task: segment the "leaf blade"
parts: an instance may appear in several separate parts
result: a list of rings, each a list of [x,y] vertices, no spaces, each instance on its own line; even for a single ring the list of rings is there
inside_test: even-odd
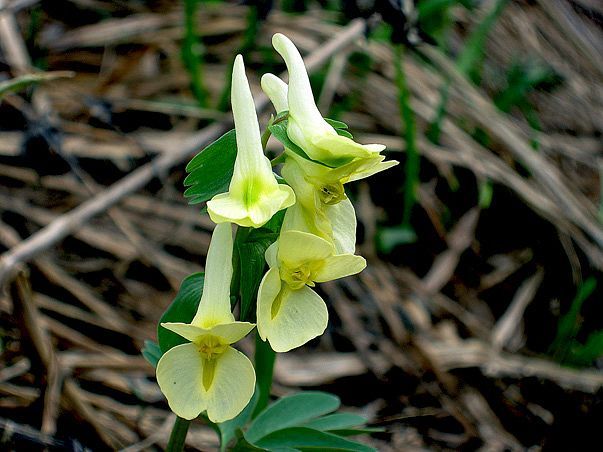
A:
[[[331,394],[315,391],[306,391],[282,398],[275,402],[255,418],[246,433],[246,437],[250,442],[255,442],[269,434],[275,431],[298,425],[317,417],[337,410],[340,404],[339,398]]]
[[[189,204],[196,204],[207,201],[217,194],[227,192],[232,176],[237,153],[235,131],[233,129],[223,135],[200,152],[189,162],[186,168],[188,174],[184,182],[185,189],[184,196],[189,199]]]
[[[225,451],[228,444],[236,435],[237,431],[246,425],[251,418],[259,398],[259,392],[256,386],[256,389],[251,399],[246,407],[234,419],[217,424],[220,431],[220,450]]]
[[[350,413],[335,413],[314,419],[304,423],[302,426],[318,430],[326,431],[342,429],[346,429],[366,424],[366,419],[362,416]]]
[[[348,439],[342,438],[336,435],[304,427],[291,427],[274,432],[257,441],[256,445],[271,450],[283,447],[289,447],[301,450],[316,449],[323,451],[336,450],[340,451],[371,452],[376,450],[368,446]]]
[[[199,272],[188,276],[182,282],[179,290],[176,296],[159,321],[157,328],[158,343],[163,354],[171,348],[181,344],[187,343],[187,340],[161,326],[161,323],[168,322],[181,322],[190,323],[196,313],[200,300],[203,288],[204,273]]]
[[[149,362],[155,369],[157,366],[157,364],[162,355],[162,351],[157,343],[151,340],[145,340],[141,352],[142,355],[148,363]]]

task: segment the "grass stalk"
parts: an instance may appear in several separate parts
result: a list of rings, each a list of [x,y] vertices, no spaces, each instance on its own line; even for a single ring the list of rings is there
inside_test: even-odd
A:
[[[414,112],[410,103],[410,95],[403,66],[403,62],[405,54],[403,46],[399,45],[396,48],[396,84],[398,92],[398,100],[400,112],[404,128],[404,135],[406,143],[406,155],[404,199],[404,207],[402,221],[402,227],[406,228],[410,228],[410,218],[416,199],[416,190],[419,182],[420,158],[416,142],[416,122]]]
[[[182,59],[191,79],[191,88],[196,99],[200,107],[205,108],[207,107],[208,94],[204,84],[202,63],[203,59],[203,48],[198,36],[196,24],[199,0],[184,0],[184,38],[182,46]]]

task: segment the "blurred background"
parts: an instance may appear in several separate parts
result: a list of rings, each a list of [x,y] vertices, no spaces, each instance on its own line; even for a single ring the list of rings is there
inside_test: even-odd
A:
[[[0,272],[5,286],[0,298],[0,448],[6,450],[163,449],[174,421],[154,379],[154,370],[139,354],[145,340],[156,338],[156,323],[186,275],[202,269],[213,224],[198,206],[189,206],[183,196],[186,161],[232,126],[228,86],[233,56],[242,52],[264,127],[272,111],[258,87],[263,72],[283,73],[285,66],[269,43],[273,32],[283,32],[296,43],[308,63],[317,104],[324,115],[347,123],[357,142],[387,144],[387,155],[402,164],[347,189],[359,217],[359,252],[368,258],[368,268],[359,275],[319,286],[332,316],[326,334],[302,348],[277,358],[274,395],[310,388],[337,393],[347,410],[365,415],[385,432],[361,439],[380,450],[591,450],[600,440],[603,386],[603,214],[601,173],[603,169],[603,5],[598,0],[355,0],[298,0],[231,2],[187,0],[0,0]],[[192,426],[186,445],[192,449],[213,450],[217,444],[213,431],[199,423]],[[277,142],[269,142],[270,153],[280,152]]]

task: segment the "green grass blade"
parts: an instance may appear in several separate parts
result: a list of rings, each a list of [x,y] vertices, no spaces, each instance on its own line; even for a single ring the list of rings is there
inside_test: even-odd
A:
[[[408,228],[410,227],[410,218],[416,199],[416,190],[419,182],[420,158],[416,142],[416,124],[414,112],[410,103],[410,92],[407,85],[406,78],[403,66],[404,54],[404,50],[402,46],[396,46],[396,84],[398,91],[398,100],[401,117],[403,121],[404,131],[404,135],[406,143],[406,163],[405,170],[404,209],[403,213],[402,226]]]
[[[7,93],[21,90],[31,85],[36,83],[49,81],[61,78],[72,78],[76,73],[69,71],[53,71],[55,72],[36,73],[28,74],[1,82],[0,83],[0,99]]]
[[[560,317],[556,336],[550,348],[555,358],[560,361],[564,361],[580,329],[581,323],[579,320],[579,314],[582,308],[584,302],[593,292],[598,284],[594,277],[590,277],[579,286],[577,293],[573,300],[567,313]]]
[[[201,108],[207,107],[208,94],[204,84],[202,64],[203,60],[203,48],[197,33],[196,26],[197,15],[199,0],[184,0],[184,39],[182,45],[182,59],[191,79],[191,89]]]
[[[484,57],[484,48],[488,35],[504,8],[508,0],[498,0],[484,18],[470,35],[457,59],[456,65],[460,72],[466,75],[470,75],[473,81],[479,78],[480,71],[478,70]],[[447,81],[441,89],[440,100],[435,117],[430,126],[427,136],[434,144],[439,144],[442,123],[446,113],[446,106],[448,101],[450,81]]]

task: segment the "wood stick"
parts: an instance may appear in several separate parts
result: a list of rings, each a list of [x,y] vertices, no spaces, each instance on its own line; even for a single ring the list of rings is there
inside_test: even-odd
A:
[[[44,327],[40,314],[34,304],[31,289],[28,278],[25,272],[20,272],[11,286],[11,294],[15,305],[16,317],[22,320],[24,329],[28,332],[32,343],[46,369],[48,382],[45,394],[44,410],[42,416],[42,433],[52,435],[56,430],[56,420],[58,416],[58,411],[62,379],[60,375],[58,364],[53,348],[51,339]]]
[[[534,377],[546,379],[554,382],[565,389],[582,391],[588,393],[595,393],[603,387],[603,372],[596,370],[584,369],[580,370],[564,367],[554,362],[539,358],[522,356],[518,354],[499,352],[483,341],[472,339],[454,342],[435,341],[431,338],[424,337],[419,339],[423,348],[434,362],[443,370],[478,367],[486,376],[500,378],[525,378]]]
[[[134,328],[129,324],[112,308],[99,298],[84,284],[78,280],[72,277],[53,263],[49,258],[40,256],[36,260],[36,264],[40,270],[49,280],[66,289],[70,292],[83,304],[99,316],[100,321],[111,323],[115,328],[119,328],[123,332],[128,331],[132,334],[137,333],[138,329]],[[19,243],[18,235],[11,227],[0,221],[0,231],[2,234],[2,242],[10,246]]]
[[[42,422],[42,433],[52,434],[56,429],[56,420],[58,412],[62,374],[53,348],[51,339],[46,328],[46,323],[39,312],[33,301],[30,286],[26,273],[22,271],[18,273],[10,287],[10,291],[15,304],[15,309],[19,311],[15,317],[22,319],[23,325],[40,359],[47,371],[48,384],[45,396],[45,403]],[[68,378],[64,384],[63,392],[71,407],[88,422],[92,425],[101,439],[111,447],[116,447],[116,443],[97,420],[96,414],[89,404],[82,398],[74,381]]]
[[[439,51],[430,47],[421,47],[422,52],[429,57],[440,71],[453,79],[453,88],[457,99],[465,104],[467,113],[475,121],[491,133],[493,137],[504,143],[518,161],[522,162],[531,172],[534,178],[540,182],[558,205],[574,223],[586,232],[600,248],[603,248],[603,228],[594,213],[594,205],[583,195],[575,191],[569,186],[559,170],[529,146],[522,133],[506,116],[497,110],[491,100],[487,98],[460,73],[449,59]]]
[[[525,309],[534,298],[544,276],[544,271],[540,268],[534,275],[521,284],[507,310],[497,322],[492,331],[491,338],[491,342],[494,349],[500,350],[506,346],[515,338],[523,317]]]
[[[0,418],[0,431],[3,444],[11,441],[12,437],[18,436],[22,438],[22,441],[26,441],[32,444],[36,444],[40,446],[56,448],[64,448],[64,443],[43,432],[37,430],[27,425],[19,424],[9,419]]]
[[[28,71],[31,66],[24,43],[20,36],[18,26],[12,11],[5,9],[6,5],[6,0],[0,0],[0,47],[8,63],[16,73],[24,73]]]

